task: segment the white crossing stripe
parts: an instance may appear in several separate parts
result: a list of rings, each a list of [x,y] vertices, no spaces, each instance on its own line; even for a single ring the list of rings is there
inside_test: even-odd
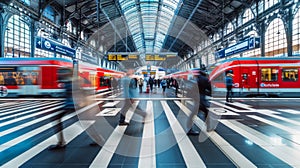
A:
[[[221,120],[220,122],[231,129],[238,133],[259,146],[281,160],[293,167],[300,167],[300,162],[298,157],[300,156],[300,151],[294,149],[286,145],[281,144],[279,145],[275,144],[278,142],[275,142],[269,137],[245,125],[233,120],[227,121],[229,120]]]
[[[195,116],[193,119],[194,123],[202,130],[204,130],[200,133],[203,133],[207,135],[210,139],[234,164],[238,167],[246,167],[248,168],[257,167],[243,155],[231,145],[215,131],[210,132],[206,132],[206,128],[205,124],[199,117]],[[174,101],[186,115],[190,115],[192,113],[191,112],[188,108],[178,101]]]
[[[288,109],[278,109],[278,111],[283,112],[289,113],[292,114],[300,114],[300,110]]]
[[[57,141],[57,134],[53,135],[47,139],[36,145],[25,152],[16,157],[3,165],[2,164],[2,168],[6,168],[19,167],[26,162],[44,150],[48,148],[50,144],[55,144]],[[81,123],[87,123],[84,125],[91,125],[94,123],[91,121],[79,121],[64,129],[63,132],[67,132],[64,135],[65,139],[67,144],[71,141],[76,137],[85,131],[86,130],[82,128]]]
[[[105,109],[98,113],[96,116],[116,116],[119,111],[122,109],[120,108],[105,108]]]
[[[183,129],[178,121],[174,115],[172,111],[166,102],[167,101],[161,101],[162,106],[169,121],[170,125],[175,137],[182,154],[183,157],[187,167],[206,167],[206,166],[195,148]]]
[[[46,103],[49,104],[54,102],[50,102],[46,101],[48,102],[41,102],[35,103],[33,106],[33,103],[31,102],[21,102],[14,106],[13,107],[11,106],[8,108],[6,108],[0,111],[0,116],[1,116],[13,113],[20,111],[24,110],[23,109],[27,110],[25,109],[29,109],[31,108],[35,105],[46,104]],[[18,109],[16,110],[11,110],[13,109]]]
[[[115,102],[111,102],[107,103],[101,107],[113,107],[121,101],[113,101]]]
[[[1,102],[0,107],[8,106],[18,103],[16,102],[4,102],[6,103],[2,103]],[[1,100],[1,99],[0,98],[0,100]]]
[[[21,117],[17,118],[1,123],[0,122],[0,127],[11,124],[15,122],[16,122],[30,118],[41,114],[45,113],[45,111],[42,111],[35,113]],[[56,106],[56,110],[57,109],[64,107],[64,105],[60,105],[61,104],[63,103],[59,103],[51,105],[36,109],[32,110],[29,111],[34,111],[39,110],[46,109],[53,106]],[[58,106],[59,104],[60,106]]]
[[[43,109],[47,107],[58,106],[56,105],[63,104],[63,102],[59,102],[61,103],[52,103],[42,104],[38,106],[34,106],[27,108],[23,109],[23,108],[18,109],[20,110],[11,110],[15,112],[18,111],[23,111],[25,112],[20,112],[15,114],[4,117],[1,117],[0,120],[4,120],[10,118],[15,118],[22,115],[33,112],[39,110]],[[27,111],[26,111],[27,109],[32,109]],[[44,106],[47,105],[49,106]],[[36,108],[39,107],[41,108]],[[40,107],[41,106],[43,107]]]
[[[255,109],[247,108],[246,110],[242,110],[238,109],[235,108],[219,102],[213,101],[209,101],[212,103],[218,106],[228,109],[232,111],[239,112],[256,112]],[[235,104],[233,103],[232,103],[230,104]]]
[[[22,135],[14,139],[12,139],[1,145],[0,152],[1,152],[17,144],[22,142],[23,141],[39,134],[59,124],[59,120],[55,120],[55,121],[49,123],[45,125],[41,126]],[[77,114],[74,112],[67,115],[62,118],[61,122],[63,122],[75,116]]]
[[[153,107],[153,103],[152,101],[148,101],[147,103],[146,112],[148,113],[145,119],[144,118],[145,123],[144,125],[142,141],[141,145],[140,154],[139,158],[138,167],[151,168],[155,168],[156,166],[156,152],[155,137],[154,120]]]
[[[117,126],[114,130],[110,136],[106,141],[102,148],[89,167],[91,168],[108,167],[109,165],[110,160],[112,159],[113,155],[117,148],[117,147],[121,140],[127,127],[128,126]],[[134,111],[139,101],[136,101],[133,105],[132,109],[128,110],[128,112],[126,112],[126,120],[130,120],[132,118],[133,114],[134,113],[130,111],[132,110]]]
[[[291,128],[282,124],[279,124],[275,122],[268,120],[258,116],[250,115],[246,115],[249,117],[265,123],[273,126],[283,130],[292,134],[300,134],[300,131],[296,129]]]
[[[13,127],[9,129],[5,130],[1,132],[0,132],[2,137],[3,136],[19,130],[25,128],[25,127],[33,125],[41,121],[48,119],[61,113],[64,110],[59,110],[61,111],[58,111],[54,113],[52,113],[48,115],[38,118],[35,119],[29,122],[27,122],[23,124],[16,126],[18,127]],[[55,108],[48,109],[43,112],[49,112],[57,109],[59,107],[53,107]],[[61,108],[60,106],[59,108]]]

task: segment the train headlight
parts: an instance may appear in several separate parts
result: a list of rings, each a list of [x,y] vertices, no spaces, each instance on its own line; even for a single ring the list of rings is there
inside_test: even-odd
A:
[[[57,87],[58,85],[58,88],[64,88],[64,83],[58,83]]]

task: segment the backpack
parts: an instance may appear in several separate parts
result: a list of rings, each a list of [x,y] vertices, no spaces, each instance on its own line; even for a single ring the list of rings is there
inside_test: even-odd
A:
[[[129,84],[129,88],[131,88],[135,89],[137,87],[136,82],[137,81],[133,78],[132,77]]]

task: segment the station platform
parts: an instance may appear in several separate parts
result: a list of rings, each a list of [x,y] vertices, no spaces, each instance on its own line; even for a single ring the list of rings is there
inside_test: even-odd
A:
[[[199,135],[187,135],[185,123],[191,109],[189,103],[179,95],[175,96],[174,90],[168,88],[164,95],[159,87],[155,93],[141,93],[141,98],[135,102],[133,109],[139,107],[147,112],[147,119],[144,123],[141,117],[137,116],[132,112],[126,115],[126,120],[131,124],[123,126],[118,125],[120,107],[116,104],[121,102],[117,100],[101,99],[97,100],[98,106],[95,111],[91,111],[90,118],[81,118],[79,113],[71,113],[63,117],[62,121],[64,126],[64,130],[57,130],[56,116],[60,113],[63,100],[50,98],[16,99],[0,99],[0,167],[7,168],[50,168],[57,167],[61,168],[110,167],[147,167],[151,168],[156,167],[195,167],[199,168],[206,167],[217,168],[222,167],[300,167],[299,157],[300,153],[300,99],[272,99],[264,98],[258,99],[235,98],[233,103],[226,103],[223,98],[211,100],[212,122],[216,122],[216,128],[212,131],[207,132],[205,123],[201,112],[195,117],[193,129],[200,131]],[[58,131],[63,131],[67,145],[64,149],[49,150],[49,146],[57,143],[57,137]],[[117,94],[107,98],[117,98]],[[103,124],[103,118],[108,125]]]

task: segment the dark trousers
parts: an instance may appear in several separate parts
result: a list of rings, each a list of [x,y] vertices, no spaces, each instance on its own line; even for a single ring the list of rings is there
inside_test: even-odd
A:
[[[162,86],[163,90],[164,93],[166,89],[166,86]]]
[[[153,88],[153,84],[150,84],[150,90],[152,93]]]
[[[232,101],[232,97],[233,93],[232,90],[232,86],[227,86],[226,100],[227,102]],[[230,100],[229,101],[229,99],[230,99]]]

